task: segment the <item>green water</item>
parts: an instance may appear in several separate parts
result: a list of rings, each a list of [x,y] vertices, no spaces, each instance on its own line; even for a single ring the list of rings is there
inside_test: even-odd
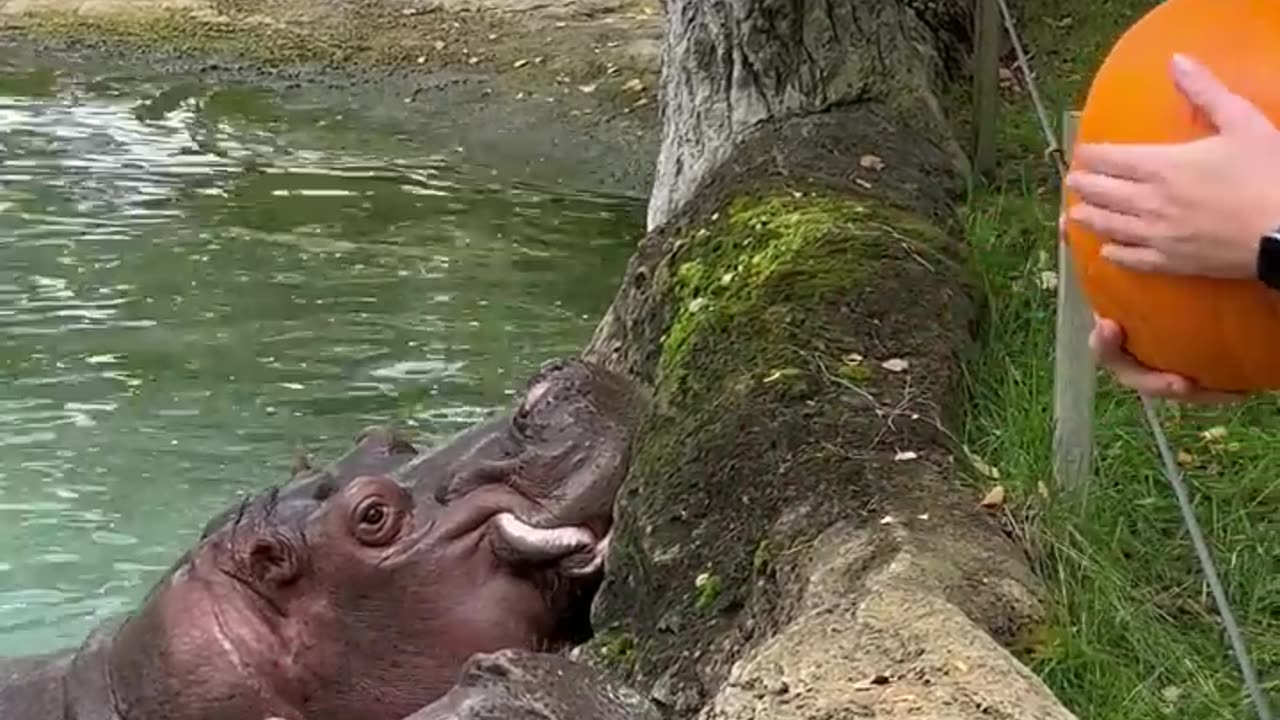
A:
[[[579,350],[610,300],[643,220],[642,202],[505,183],[491,170],[460,164],[455,148],[432,148],[362,135],[356,128],[298,127],[269,113],[213,113],[218,103],[111,85],[52,86],[39,74],[0,81],[0,505],[0,656],[30,653],[77,643],[99,618],[131,607],[212,515],[245,490],[283,479],[294,447],[305,446],[325,460],[345,450],[360,427],[399,418],[427,439],[458,431],[501,406],[543,359]],[[246,95],[235,106],[254,107]]]

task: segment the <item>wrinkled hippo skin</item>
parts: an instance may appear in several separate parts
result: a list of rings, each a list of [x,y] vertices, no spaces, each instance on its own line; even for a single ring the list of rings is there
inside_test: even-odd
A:
[[[661,716],[648,700],[630,687],[618,683],[601,672],[563,656],[518,649],[507,649],[492,653],[478,654],[468,661],[457,684],[441,699],[406,720],[660,720]]]
[[[510,648],[553,653],[590,635],[587,607],[598,584],[612,531],[612,505],[628,466],[631,444],[648,400],[631,381],[579,360],[550,363],[530,381],[520,405],[425,455],[391,432],[367,431],[347,456],[319,471],[302,462],[289,481],[246,499],[208,522],[199,541],[159,579],[136,611],[98,627],[76,650],[0,662],[0,719],[28,720],[402,720],[446,695],[475,656]]]

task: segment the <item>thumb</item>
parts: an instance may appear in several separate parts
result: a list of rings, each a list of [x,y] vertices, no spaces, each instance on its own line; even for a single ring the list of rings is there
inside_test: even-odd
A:
[[[1262,111],[1249,101],[1231,91],[1205,66],[1185,55],[1179,53],[1174,55],[1172,65],[1175,84],[1188,100],[1203,112],[1222,133],[1243,132],[1248,133],[1274,130],[1273,124]]]

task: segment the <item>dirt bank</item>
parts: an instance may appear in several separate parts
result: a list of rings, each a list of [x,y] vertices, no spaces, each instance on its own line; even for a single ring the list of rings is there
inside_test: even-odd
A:
[[[272,88],[288,103],[361,117],[373,131],[404,132],[476,148],[504,160],[502,169],[535,180],[640,196],[648,194],[658,139],[656,89],[664,24],[659,0],[578,0],[569,4],[523,0],[351,0],[339,3],[310,0],[0,0],[0,44],[10,64],[39,63],[78,73],[123,73],[152,80],[196,78],[207,83],[243,82]]]

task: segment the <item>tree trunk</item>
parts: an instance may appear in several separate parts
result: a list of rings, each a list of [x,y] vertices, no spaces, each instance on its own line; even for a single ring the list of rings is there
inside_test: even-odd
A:
[[[599,635],[584,651],[648,693],[675,717],[805,719],[848,717],[1071,718],[1046,688],[1007,650],[1040,620],[1039,588],[1020,549],[959,479],[955,448],[946,429],[961,407],[959,358],[970,349],[975,309],[956,212],[966,167],[939,100],[963,74],[948,73],[967,57],[970,8],[953,0],[670,0],[663,77],[663,142],[650,209],[650,228],[586,354],[651,384],[657,400],[623,497],[609,576],[594,612]]]

